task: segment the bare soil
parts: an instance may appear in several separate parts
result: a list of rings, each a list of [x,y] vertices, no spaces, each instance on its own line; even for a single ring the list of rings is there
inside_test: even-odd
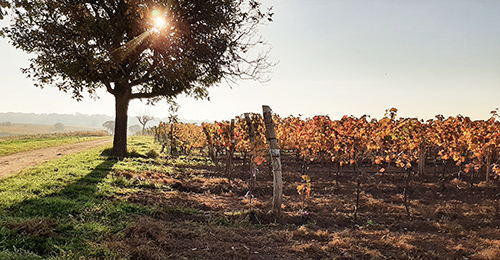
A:
[[[478,179],[471,189],[466,183],[457,179],[457,169],[449,167],[443,187],[440,182],[441,172],[438,166],[428,166],[425,176],[413,176],[407,191],[409,202],[410,216],[404,207],[405,174],[389,167],[383,175],[368,165],[361,179],[358,214],[354,216],[356,201],[357,176],[350,167],[343,167],[339,176],[333,173],[330,167],[317,164],[308,164],[306,172],[312,179],[312,195],[309,199],[298,195],[296,188],[301,181],[301,165],[292,158],[283,158],[284,182],[284,201],[282,218],[276,219],[271,214],[272,178],[269,166],[261,167],[251,203],[248,193],[248,166],[240,162],[230,177],[226,176],[222,168],[195,166],[178,166],[178,172],[173,175],[154,172],[119,172],[115,174],[131,179],[171,186],[170,192],[153,187],[142,192],[121,194],[122,198],[140,205],[152,206],[157,209],[154,214],[137,217],[128,228],[111,239],[109,245],[124,256],[133,259],[500,259],[500,237],[499,190],[495,184],[487,186]]]
[[[35,166],[58,157],[82,151],[110,143],[113,139],[107,138],[93,141],[51,147],[18,153],[0,157],[0,178],[6,177],[12,174],[27,168]]]

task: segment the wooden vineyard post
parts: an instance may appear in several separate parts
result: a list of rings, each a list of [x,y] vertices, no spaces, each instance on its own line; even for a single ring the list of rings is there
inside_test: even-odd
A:
[[[226,164],[226,171],[229,181],[230,186],[231,186],[232,176],[232,161],[235,148],[235,137],[234,133],[235,125],[235,120],[233,119],[231,120],[230,131],[230,142],[229,147]]]
[[[162,149],[160,153],[163,153],[165,150],[166,148],[166,152],[169,156],[170,154],[169,149],[170,145],[169,143],[170,139],[168,137],[168,130],[167,123],[163,123],[162,125],[161,122],[159,128],[162,127],[162,128],[160,131],[160,135],[159,140],[160,138],[162,142],[163,141]]]
[[[409,194],[408,196],[410,185],[411,179],[411,168],[406,168],[406,172],[405,187],[403,191],[404,200],[404,204],[408,217],[411,217],[409,201]]]
[[[268,139],[269,145],[270,155],[273,174],[273,190],[272,211],[276,218],[279,218],[281,214],[282,197],[283,191],[282,168],[281,167],[280,152],[276,135],[272,116],[272,112],[269,106],[263,104],[263,114],[266,130],[266,135]]]
[[[203,127],[203,131],[207,139],[207,141],[209,152],[209,156],[213,163],[218,164],[218,162],[216,161],[213,144],[212,139],[208,131],[204,125]]]
[[[354,171],[356,174],[356,171],[358,175],[356,179],[356,198],[354,214],[354,220],[358,220],[357,219],[359,208],[360,197],[361,187],[361,182],[362,174],[358,169],[357,171],[357,167],[356,166]]]
[[[176,149],[174,142],[174,122],[171,123],[170,138],[170,155],[173,156],[174,156],[174,149]]]
[[[250,145],[252,152],[251,150],[250,164],[249,162],[250,168],[250,192],[253,192],[254,189],[256,184],[256,164],[255,160],[256,156],[255,145],[256,138],[254,126],[251,118],[250,117],[249,113],[244,114],[247,125],[249,137]]]
[[[486,185],[489,186],[491,170],[491,164],[492,150],[492,146],[487,146],[486,151],[486,177]]]
[[[168,137],[167,132],[168,134],[168,130],[167,127],[168,129],[167,123],[164,123],[163,126],[163,141],[164,139],[166,143],[168,139]]]
[[[419,147],[418,168],[418,172],[419,176],[423,176],[425,174],[425,170],[426,152],[426,148],[424,143],[420,143]]]
[[[446,165],[447,161],[445,160],[443,160],[443,167],[442,169],[440,181],[441,185],[441,190],[442,192],[445,191],[445,185],[446,175],[445,177],[446,169]],[[460,177],[459,178],[460,180]]]

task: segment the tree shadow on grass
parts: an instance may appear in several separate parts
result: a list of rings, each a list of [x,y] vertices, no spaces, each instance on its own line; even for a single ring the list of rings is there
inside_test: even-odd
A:
[[[96,167],[87,175],[68,185],[60,191],[47,196],[33,199],[28,199],[18,204],[12,206],[10,209],[11,213],[21,217],[31,217],[35,216],[51,218],[57,218],[66,217],[70,215],[78,214],[83,208],[91,205],[101,200],[97,194],[98,190],[98,184],[104,180],[111,171],[113,166],[118,162],[113,159],[109,158]]]
[[[119,161],[115,158],[109,157],[93,169],[90,173],[68,185],[58,192],[42,197],[27,199],[6,209],[7,217],[13,219],[4,227],[0,226],[0,251],[22,249],[43,257],[56,255],[81,254],[97,257],[109,257],[110,253],[108,249],[97,246],[90,248],[89,244],[101,241],[110,234],[117,232],[125,227],[127,219],[131,214],[145,213],[145,209],[127,203],[109,199],[109,194],[102,190],[100,183],[104,182],[106,178],[111,172],[114,165]]]

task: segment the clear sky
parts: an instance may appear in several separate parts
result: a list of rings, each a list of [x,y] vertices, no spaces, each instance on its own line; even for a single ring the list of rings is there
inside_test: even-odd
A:
[[[263,104],[270,105],[275,112],[283,116],[303,114],[304,118],[326,113],[336,120],[343,115],[382,117],[386,108],[398,107],[400,116],[429,119],[438,114],[446,116],[461,114],[477,119],[489,119],[490,111],[500,106],[500,0],[426,0],[414,1],[392,0],[262,0],[264,6],[272,6],[275,13],[274,21],[259,31],[273,48],[269,58],[280,63],[273,69],[270,81],[264,84],[251,81],[238,82],[230,88],[224,84],[211,90],[211,101],[202,101],[179,97],[180,108],[178,113],[181,118],[197,120],[226,120],[246,112],[261,112]],[[11,47],[6,39],[0,39],[0,112],[114,114],[114,101],[111,95],[102,91],[98,101],[87,98],[82,102],[71,99],[70,95],[53,88],[38,89],[19,69],[28,66],[27,55]],[[161,118],[168,115],[166,102],[160,102],[154,107],[147,106],[139,101],[133,100],[128,113],[133,116],[147,112]]]

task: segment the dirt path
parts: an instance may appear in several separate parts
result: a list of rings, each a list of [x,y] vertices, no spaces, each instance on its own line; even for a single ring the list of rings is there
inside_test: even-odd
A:
[[[107,144],[112,142],[112,138],[108,138],[86,142],[70,144],[28,151],[0,157],[0,178],[2,178],[24,169],[31,167],[56,158],[62,156],[86,150],[99,146]]]

